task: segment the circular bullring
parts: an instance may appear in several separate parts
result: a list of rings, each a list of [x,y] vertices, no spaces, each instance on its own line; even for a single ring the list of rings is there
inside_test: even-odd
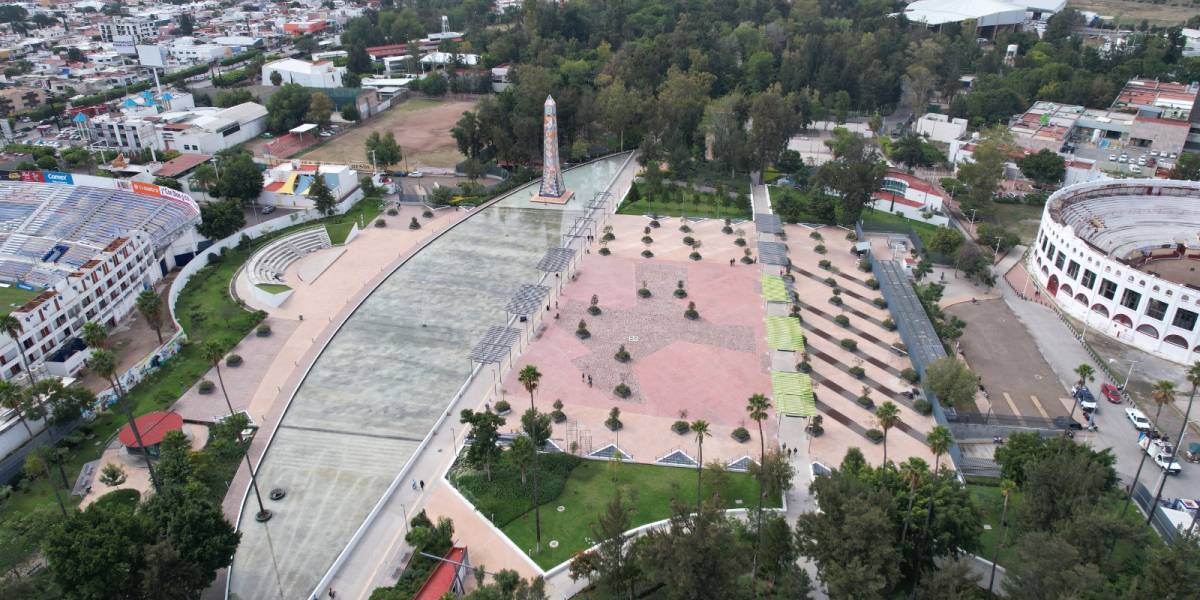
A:
[[[1166,359],[1189,364],[1200,351],[1200,209],[1200,182],[1138,179],[1080,183],[1058,191],[1047,200],[1036,243],[1028,258],[1029,271],[1061,310],[1082,321],[1091,329]]]

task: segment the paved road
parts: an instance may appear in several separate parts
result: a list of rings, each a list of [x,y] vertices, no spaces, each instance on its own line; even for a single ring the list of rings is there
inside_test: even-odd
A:
[[[1000,285],[1006,302],[1037,342],[1041,352],[1066,390],[1077,378],[1072,371],[1083,362],[1089,364],[1100,374],[1100,369],[1053,311],[1041,305],[1020,299],[1009,286]],[[1123,415],[1124,405],[1114,405],[1101,400],[1096,422],[1100,430],[1096,433],[1077,436],[1098,448],[1112,448],[1117,458],[1116,470],[1124,482],[1132,481],[1143,453],[1136,444],[1137,432]],[[1184,464],[1181,475],[1167,478],[1163,497],[1200,497],[1200,465]],[[1151,463],[1143,469],[1140,481],[1152,490],[1159,480],[1161,471]],[[1173,426],[1168,418],[1163,418],[1163,424],[1173,437],[1177,434],[1180,418],[1174,417]],[[1099,380],[1092,385],[1094,393],[1099,391]],[[1164,410],[1164,417],[1170,411]]]

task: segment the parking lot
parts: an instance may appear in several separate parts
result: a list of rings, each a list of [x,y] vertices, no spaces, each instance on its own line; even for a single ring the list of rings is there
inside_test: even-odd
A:
[[[1154,149],[1123,143],[1117,140],[1103,139],[1097,145],[1084,140],[1073,139],[1075,157],[1096,161],[1097,167],[1102,171],[1121,174],[1133,177],[1142,176],[1151,177],[1157,168],[1171,169],[1177,157],[1173,157],[1168,153],[1161,153]]]
[[[969,324],[960,342],[960,348],[972,370],[977,374],[988,393],[992,409],[995,414],[1042,420],[1067,415],[1069,411],[1069,391],[1065,389],[1039,350],[1035,341],[1002,299],[975,302],[964,302],[945,309]],[[1077,412],[1077,420],[1082,421]]]

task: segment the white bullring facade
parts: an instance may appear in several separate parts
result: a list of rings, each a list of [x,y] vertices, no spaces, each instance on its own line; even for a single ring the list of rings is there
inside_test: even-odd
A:
[[[1028,269],[1061,310],[1086,324],[1087,328],[1167,359],[1185,364],[1197,360],[1200,348],[1200,182],[1141,179],[1128,179],[1081,183],[1053,193],[1045,207],[1036,243],[1028,259]]]

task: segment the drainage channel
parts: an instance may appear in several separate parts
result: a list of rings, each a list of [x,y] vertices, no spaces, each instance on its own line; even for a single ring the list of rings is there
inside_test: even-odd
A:
[[[912,401],[899,392],[892,390],[886,386],[865,375],[860,381],[879,392],[883,393],[887,398],[895,401],[915,411]],[[810,354],[833,366],[838,367],[844,370],[849,369],[848,365],[825,353],[820,351],[810,351]]]
[[[881,340],[869,333],[857,328],[852,325],[845,327],[838,325],[844,329],[856,333],[865,339],[883,347],[892,348],[890,345]],[[836,324],[835,316],[811,304],[802,303],[804,308]],[[857,312],[852,309],[847,309],[853,314],[861,318],[874,322],[882,328],[882,323],[875,320],[867,315]]]
[[[860,356],[867,362],[875,366],[885,370],[890,374],[900,376],[900,371],[876,358],[867,355],[855,349],[853,353],[858,356]],[[805,329],[811,331],[823,339],[840,344],[840,340],[837,339],[823,330],[811,327]],[[890,346],[885,346],[890,349]]]

